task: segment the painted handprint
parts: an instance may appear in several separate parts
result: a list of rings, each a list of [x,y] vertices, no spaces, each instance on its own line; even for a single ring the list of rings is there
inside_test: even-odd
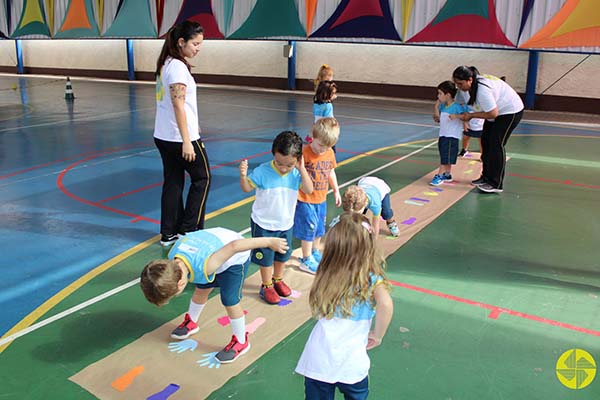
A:
[[[204,358],[197,361],[198,364],[203,367],[207,366],[209,368],[220,368],[221,363],[216,359],[216,354],[217,356],[218,352],[212,352],[210,353],[206,353],[202,355]]]
[[[179,353],[177,354],[182,353],[188,350],[193,351],[197,348],[198,344],[199,343],[195,340],[191,339],[187,339],[185,340],[176,342],[172,342],[168,344],[169,351]]]

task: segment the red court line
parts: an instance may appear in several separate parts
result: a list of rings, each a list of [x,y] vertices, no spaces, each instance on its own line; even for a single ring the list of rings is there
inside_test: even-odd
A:
[[[491,310],[491,311],[487,318],[496,319],[503,313],[522,318],[562,328],[568,329],[589,335],[600,336],[600,331],[593,330],[569,324],[545,318],[508,309],[475,301],[452,295],[427,289],[396,281],[390,280],[389,282],[393,285],[418,292],[443,298],[449,300],[471,305]]]
[[[155,183],[127,192],[107,198],[98,201],[98,203],[103,203],[108,202],[113,200],[131,195],[137,193],[162,185],[163,181]],[[240,163],[243,160],[256,158],[271,153],[269,150],[264,152],[256,154],[251,156],[225,163],[214,166],[209,169],[214,170],[226,166]]]
[[[160,224],[160,221],[150,218],[138,215],[114,208],[103,205],[98,202],[94,202],[78,196],[67,190],[63,183],[64,176],[72,169],[80,164],[98,157],[105,154],[105,153],[88,157],[70,165],[60,173],[57,179],[57,186],[67,196],[79,202],[99,208],[111,212],[133,218],[136,221],[142,220],[156,224]]]
[[[551,183],[557,183],[565,185],[594,189],[600,189],[600,186],[577,183],[574,183],[570,180],[565,180],[549,179],[540,177],[524,175],[515,173],[510,173],[507,175],[525,179],[529,179]]]

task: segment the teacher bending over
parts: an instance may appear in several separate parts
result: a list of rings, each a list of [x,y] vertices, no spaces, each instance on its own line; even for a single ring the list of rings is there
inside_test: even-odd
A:
[[[506,82],[497,77],[489,75],[480,75],[475,67],[460,66],[453,71],[453,79],[459,91],[456,97],[457,102],[467,104],[472,111],[461,116],[462,121],[468,121],[473,118],[481,118],[485,119],[482,136],[482,161],[483,165],[482,176],[472,182],[480,191],[490,193],[499,193],[503,191],[503,185],[506,163],[505,146],[511,134],[522,118],[524,106],[520,96]]]
[[[200,138],[199,118],[197,107],[196,84],[191,73],[191,67],[186,59],[193,58],[198,52],[203,39],[203,29],[197,22],[185,21],[172,27],[168,32],[160,55],[157,61],[156,78],[156,101],[157,107],[154,134],[154,140],[162,159],[164,180],[161,201],[161,245],[168,246],[174,243],[181,234],[203,229],[207,197],[210,183],[210,169],[204,145]],[[183,198],[186,170],[190,177],[191,183],[184,208]]]

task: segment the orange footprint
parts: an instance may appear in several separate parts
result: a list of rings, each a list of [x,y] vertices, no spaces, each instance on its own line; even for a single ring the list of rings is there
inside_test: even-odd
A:
[[[115,380],[111,384],[112,387],[118,391],[122,392],[129,387],[137,376],[141,374],[144,370],[144,365],[140,365],[133,368],[126,373]]]

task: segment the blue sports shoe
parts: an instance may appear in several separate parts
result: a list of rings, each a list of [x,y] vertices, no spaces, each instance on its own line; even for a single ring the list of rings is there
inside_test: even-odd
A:
[[[445,173],[442,176],[442,177],[444,181],[444,182],[448,182],[448,183],[453,181],[451,174]]]
[[[436,174],[433,178],[431,182],[429,184],[433,186],[438,186],[442,184],[445,180],[443,176],[443,175]]]
[[[322,258],[322,254],[319,250],[315,249],[314,248],[312,252],[312,256],[318,264],[319,263],[320,263]]]
[[[300,262],[299,268],[304,271],[312,274],[316,274],[318,267],[318,263],[313,256],[314,255],[311,255],[305,258],[299,258]]]

